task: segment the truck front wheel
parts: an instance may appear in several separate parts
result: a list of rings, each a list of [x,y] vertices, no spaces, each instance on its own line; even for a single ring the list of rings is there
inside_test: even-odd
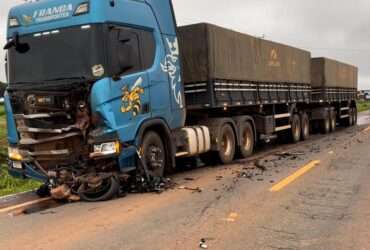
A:
[[[147,165],[146,166],[149,176],[156,178],[159,178],[163,177],[166,165],[166,153],[165,149],[164,144],[161,138],[157,133],[153,131],[148,131],[145,135],[143,139],[141,147],[143,163]]]

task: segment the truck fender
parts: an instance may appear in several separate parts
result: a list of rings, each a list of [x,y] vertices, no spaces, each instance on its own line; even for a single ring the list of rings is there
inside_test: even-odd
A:
[[[200,122],[200,125],[203,125],[208,127],[210,131],[211,139],[211,151],[218,151],[220,150],[217,142],[217,136],[219,135],[221,127],[226,123],[229,123],[232,127],[234,131],[234,135],[236,136],[235,140],[239,142],[239,137],[236,123],[233,119],[229,118],[209,118],[211,119],[204,120]]]
[[[147,131],[152,130],[156,132],[163,138],[167,153],[166,155],[167,167],[166,171],[169,172],[176,168],[176,163],[175,159],[176,149],[174,141],[171,135],[171,131],[165,121],[161,119],[150,119],[143,122],[137,132],[136,137],[135,143],[136,147],[140,147],[142,141],[144,136]]]
[[[258,138],[257,137],[257,132],[255,124],[255,122],[252,116],[237,116],[239,117],[235,117],[234,119],[236,123],[238,136],[238,145],[240,146],[242,143],[242,137],[240,129],[239,129],[242,122],[246,122],[246,121],[251,123],[253,129],[254,137],[255,142],[257,142]]]

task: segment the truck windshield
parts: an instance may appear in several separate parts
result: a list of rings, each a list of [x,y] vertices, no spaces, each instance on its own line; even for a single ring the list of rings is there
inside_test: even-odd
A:
[[[106,72],[106,62],[104,50],[104,41],[103,37],[104,25],[87,25],[38,33],[19,37],[19,42],[22,46],[26,45],[26,49],[19,50],[14,47],[10,48],[8,54],[9,84],[39,82],[68,79],[96,79],[105,76]]]

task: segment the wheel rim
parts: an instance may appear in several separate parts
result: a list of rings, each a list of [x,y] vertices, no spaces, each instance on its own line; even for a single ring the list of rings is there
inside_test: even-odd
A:
[[[293,127],[293,134],[295,141],[298,141],[300,138],[301,129],[299,125],[299,120],[298,118],[294,118]]]
[[[331,129],[334,131],[336,128],[336,119],[335,115],[332,115],[331,118]]]
[[[295,133],[294,131],[295,138],[299,138],[300,132],[298,126],[295,127]]]
[[[91,201],[97,201],[104,200],[103,196],[104,197],[109,191],[110,193],[112,188],[117,185],[116,182],[115,176],[111,176],[111,177],[103,179],[101,184],[97,187],[88,187],[87,183],[82,184],[79,189],[78,192],[82,197],[84,200]],[[118,192],[118,187],[116,191],[115,189],[113,193]]]
[[[331,120],[327,119],[325,121],[325,129],[326,131],[330,131],[330,121]]]
[[[229,134],[227,133],[225,133],[222,137],[222,142],[221,144],[223,153],[225,156],[229,156],[231,154],[232,150],[232,142]]]
[[[302,127],[303,125],[303,135],[305,138],[308,137],[309,131],[309,127],[308,122],[305,118]]]
[[[151,144],[147,149],[147,151],[145,154],[145,161],[147,165],[148,170],[152,172],[153,173],[155,173],[163,168],[164,158],[164,154],[162,149],[160,145],[155,144]]]
[[[247,128],[246,128],[243,133],[243,147],[246,152],[250,151],[252,146],[252,140],[251,131]]]

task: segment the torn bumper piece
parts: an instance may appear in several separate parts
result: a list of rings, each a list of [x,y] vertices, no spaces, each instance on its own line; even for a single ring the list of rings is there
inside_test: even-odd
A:
[[[45,175],[41,173],[38,171],[36,166],[35,166],[30,163],[23,162],[11,161],[9,159],[8,166],[9,166],[8,171],[11,176],[18,178],[28,178],[35,179],[43,183],[47,182],[49,178]]]
[[[22,138],[19,142],[20,145],[30,145],[41,144],[45,143],[50,142],[61,140],[72,137],[81,135],[81,133],[77,132],[72,132],[65,134],[56,136],[40,139],[36,139],[26,138]]]

